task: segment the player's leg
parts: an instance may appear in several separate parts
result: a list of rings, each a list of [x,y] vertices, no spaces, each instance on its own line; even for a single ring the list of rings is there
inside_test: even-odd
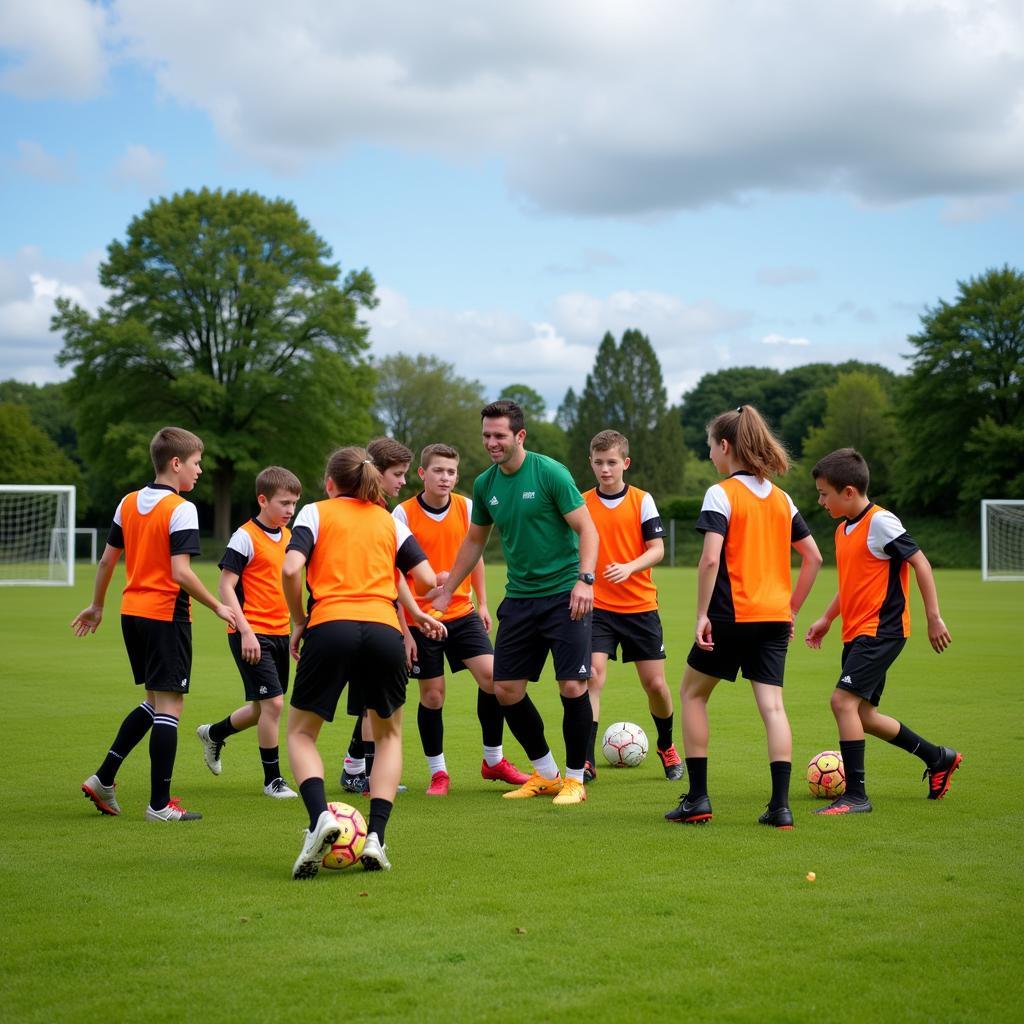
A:
[[[360,794],[368,792],[369,785],[366,772],[365,749],[363,737],[363,730],[365,722],[365,712],[355,718],[352,734],[344,759],[343,769],[340,779],[340,783],[343,789],[349,792]]]
[[[477,684],[477,716],[480,724],[483,750],[481,769],[482,778],[491,781],[502,781],[519,787],[530,778],[505,757],[503,750],[504,711],[496,696],[493,676],[494,654],[480,654],[463,659],[463,665],[471,674]]]
[[[649,711],[655,726],[657,738],[657,751],[666,778],[671,781],[677,781],[683,778],[684,768],[673,740],[673,724],[674,716],[672,698],[665,677],[665,660],[637,660],[635,665],[641,685],[647,695]]]
[[[201,745],[205,764],[214,775],[220,775],[223,767],[221,758],[224,745],[229,737],[253,727],[259,721],[259,712],[257,702],[253,700],[237,709],[225,718],[217,722],[198,725],[196,735]]]
[[[814,812],[825,815],[869,812],[873,809],[866,792],[865,753],[865,733],[859,707],[865,702],[865,698],[847,689],[836,687],[830,699],[830,705],[838,726],[841,751],[846,779],[846,792],[826,807]]]
[[[278,694],[254,703],[258,713],[256,726],[259,751],[264,780],[264,794],[276,799],[290,799],[299,795],[287,785],[280,770],[279,740],[280,722],[283,710],[284,694]]]
[[[676,823],[696,825],[709,822],[713,816],[707,788],[709,726],[707,708],[709,698],[720,679],[702,672],[688,665],[684,673],[680,691],[681,712],[684,749],[689,786],[687,792],[681,796],[678,806],[664,815],[665,819]]]
[[[584,775],[584,781],[589,782],[597,778],[596,741],[599,730],[601,697],[607,676],[608,653],[598,650],[591,650],[591,674],[587,684],[591,708],[591,721]]]
[[[760,823],[784,829],[792,828],[793,820],[789,805],[789,789],[792,765],[792,736],[790,724],[784,707],[782,687],[777,684],[750,681],[755,700],[766,731],[772,790],[767,810],[759,819]]]
[[[293,879],[312,878],[318,871],[323,857],[338,838],[341,830],[328,808],[325,791],[323,763],[316,745],[319,734],[325,719],[318,713],[293,706],[289,715],[287,731],[289,760],[292,776],[296,781],[309,818],[309,826],[305,833],[299,856],[293,865],[292,874]]]
[[[443,706],[445,699],[445,676],[441,675],[419,679],[420,698],[417,710],[417,724],[430,779],[426,794],[432,796],[443,796],[448,794],[450,782],[444,754]]]

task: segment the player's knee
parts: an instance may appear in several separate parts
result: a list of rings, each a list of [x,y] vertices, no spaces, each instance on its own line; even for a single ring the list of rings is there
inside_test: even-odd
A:
[[[445,698],[445,687],[442,679],[439,686],[435,681],[420,681],[420,704],[424,707],[431,710],[438,710],[443,707]]]

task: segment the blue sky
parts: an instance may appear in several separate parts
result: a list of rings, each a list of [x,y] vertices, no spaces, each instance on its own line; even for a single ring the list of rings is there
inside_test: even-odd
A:
[[[30,5],[0,2],[0,379],[56,380],[66,373],[53,362],[61,341],[47,332],[54,296],[70,295],[92,310],[104,300],[95,272],[106,247],[154,197],[201,186],[252,189],[293,200],[345,269],[368,266],[377,280],[381,305],[368,316],[375,358],[399,351],[435,353],[494,394],[508,382],[530,383],[555,407],[568,386],[581,387],[603,332],[636,327],[651,336],[673,401],[707,372],[738,365],[778,366],[861,357],[899,369],[924,307],[955,296],[957,281],[1005,263],[1021,267],[1024,218],[1024,11],[1016,0],[865,0],[855,5],[799,1],[656,0],[485,5],[461,0],[437,3],[294,0],[290,3],[180,0],[45,0]]]

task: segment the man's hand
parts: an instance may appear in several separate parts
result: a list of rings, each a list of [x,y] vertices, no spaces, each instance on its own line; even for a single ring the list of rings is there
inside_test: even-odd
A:
[[[580,580],[575,585],[571,592],[569,606],[572,619],[577,621],[582,619],[593,610],[593,586]]]

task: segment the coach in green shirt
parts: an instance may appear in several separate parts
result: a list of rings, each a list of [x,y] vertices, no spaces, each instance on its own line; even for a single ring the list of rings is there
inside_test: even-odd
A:
[[[531,759],[535,772],[522,787],[504,794],[507,799],[552,796],[557,805],[584,803],[583,772],[592,717],[587,684],[590,668],[594,570],[598,551],[598,536],[584,502],[569,473],[559,462],[525,449],[526,428],[521,407],[503,399],[481,410],[483,443],[494,464],[474,482],[471,525],[448,577],[433,596],[433,607],[444,612],[456,588],[479,562],[492,526],[497,525],[507,566],[506,596],[499,607],[494,666],[495,692],[511,731]],[[538,679],[550,651],[563,705],[563,731],[566,747],[566,770],[563,778],[545,740],[543,721],[527,693],[527,683]]]

